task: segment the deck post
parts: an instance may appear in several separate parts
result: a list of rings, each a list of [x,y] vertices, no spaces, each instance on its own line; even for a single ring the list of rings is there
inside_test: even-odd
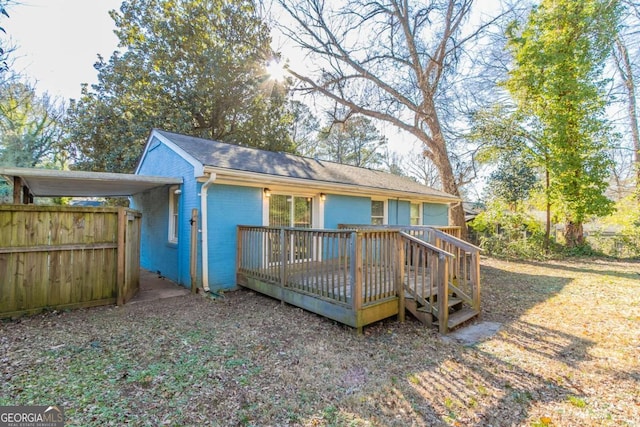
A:
[[[441,254],[438,259],[438,310],[439,332],[442,334],[446,334],[448,329],[448,281],[449,280],[448,263],[447,257]]]
[[[395,272],[396,289],[398,298],[398,319],[401,323],[405,321],[405,294],[404,283],[405,251],[405,246],[401,234],[397,232],[397,236],[395,240],[395,251],[396,255],[395,260],[396,265]]]
[[[281,296],[284,294],[283,291],[286,286],[286,263],[288,258],[287,241],[286,229],[282,228],[280,230],[280,276]],[[281,303],[284,304],[284,300],[281,298]]]
[[[473,307],[479,314],[481,309],[481,298],[480,275],[480,255],[478,251],[471,253],[471,279],[473,286]]]
[[[363,300],[362,289],[362,233],[353,231],[351,235],[351,250],[352,250],[350,263],[351,287],[352,308],[354,316],[356,320],[356,327],[358,335],[363,333],[363,327],[361,317],[361,312]]]

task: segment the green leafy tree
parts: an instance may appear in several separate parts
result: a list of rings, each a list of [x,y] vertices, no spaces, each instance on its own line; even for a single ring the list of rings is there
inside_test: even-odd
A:
[[[610,129],[604,117],[605,100],[602,73],[603,64],[610,51],[618,20],[617,2],[608,0],[588,0],[577,2],[570,0],[544,0],[531,13],[525,27],[521,29],[514,25],[510,30],[510,47],[514,56],[514,65],[506,85],[521,110],[535,116],[541,125],[543,145],[549,149],[550,196],[558,203],[566,218],[565,237],[568,247],[583,243],[582,223],[591,215],[605,215],[612,210],[612,202],[604,196],[611,161],[606,154],[610,143]]]
[[[44,166],[49,167],[61,167],[66,157],[65,151],[61,144],[64,135],[63,122],[64,109],[61,104],[47,94],[38,95],[33,86],[20,80],[15,76],[0,84],[0,165],[24,167]]]
[[[527,199],[531,195],[530,191],[536,187],[537,179],[536,172],[542,171],[544,178],[544,191],[546,214],[545,241],[545,249],[549,249],[550,239],[552,202],[550,188],[550,163],[551,159],[549,141],[543,138],[542,126],[539,120],[527,112],[516,109],[509,105],[500,104],[476,112],[473,118],[473,127],[470,137],[483,143],[477,159],[481,163],[488,163],[497,165],[496,180],[490,180],[488,184],[490,193],[512,203],[512,207],[518,201]],[[503,184],[518,192],[518,195],[504,187]],[[511,185],[519,181],[518,185]],[[495,186],[497,191],[492,191]]]
[[[490,175],[487,184],[490,193],[493,197],[497,197],[508,203],[511,209],[515,211],[518,205],[527,200],[538,182],[538,175],[526,157],[520,154],[513,153],[510,155],[506,155],[501,158],[496,169]]]
[[[370,119],[362,116],[349,117],[345,122],[337,122],[320,130],[318,137],[318,157],[339,163],[362,167],[376,168],[381,166],[383,162],[383,154],[382,149],[387,145],[387,140],[377,129]]]
[[[150,129],[156,127],[187,134],[272,150],[291,151],[295,148],[289,135],[291,115],[287,108],[287,92],[285,84],[270,80],[265,67],[272,55],[269,30],[257,15],[253,0],[125,0],[119,11],[111,11],[123,52],[115,52],[107,62],[100,58],[96,65],[99,83],[90,88],[85,85],[80,99],[72,102],[69,111],[70,140],[74,143],[77,162],[81,168],[97,170],[131,171],[134,167]]]

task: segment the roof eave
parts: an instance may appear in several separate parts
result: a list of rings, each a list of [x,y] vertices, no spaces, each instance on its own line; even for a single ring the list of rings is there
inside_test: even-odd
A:
[[[216,182],[222,184],[241,185],[253,187],[265,187],[271,185],[279,185],[293,187],[299,187],[307,190],[311,189],[315,189],[319,192],[326,192],[335,191],[343,194],[372,197],[373,196],[384,196],[392,198],[430,200],[430,201],[446,203],[459,203],[461,199],[452,195],[447,195],[422,193],[407,191],[386,189],[377,187],[358,185],[289,177],[252,172],[209,166],[204,166],[204,173],[207,174],[215,173],[217,175]]]

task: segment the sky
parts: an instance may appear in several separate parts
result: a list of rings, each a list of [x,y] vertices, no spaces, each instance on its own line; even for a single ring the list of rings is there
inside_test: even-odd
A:
[[[119,7],[122,0],[17,0],[21,3],[10,6],[8,10],[10,17],[1,22],[15,48],[13,69],[25,75],[35,83],[38,91],[65,98],[80,98],[81,83],[97,83],[97,73],[93,66],[99,53],[107,60],[117,48],[118,39],[113,32],[115,26],[108,12]]]

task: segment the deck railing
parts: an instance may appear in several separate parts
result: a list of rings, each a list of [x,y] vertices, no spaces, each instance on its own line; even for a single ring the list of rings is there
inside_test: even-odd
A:
[[[337,229],[346,230],[387,230],[402,231],[424,241],[428,241],[429,235],[429,230],[435,229],[460,239],[461,235],[461,228],[457,226],[450,226],[408,225],[373,225],[367,224],[363,225],[357,224],[339,224]]]
[[[238,226],[237,263],[239,282],[255,279],[270,285],[266,292],[279,298],[280,290],[291,291],[323,300],[355,312],[397,299],[399,316],[403,319],[405,291],[437,315],[443,332],[447,331],[448,295],[453,292],[479,311],[479,249],[453,236],[457,229],[451,226],[442,231],[427,227],[397,227],[355,226],[338,230],[326,230],[253,226]],[[357,328],[363,326],[358,319]]]
[[[405,239],[406,267],[403,282],[407,292],[427,307],[431,307],[432,312],[438,319],[441,331],[446,332],[448,315],[447,298],[453,294],[474,310],[480,313],[480,253],[481,249],[461,239],[460,227],[452,226],[413,226],[340,224],[339,229],[368,230],[397,230]],[[447,280],[439,278],[447,276]]]
[[[385,230],[371,231],[323,230],[292,228],[281,228],[250,226],[238,226],[238,240],[237,267],[239,272],[267,282],[332,301],[336,303],[352,306],[357,309],[396,295],[395,280],[396,273],[397,241],[395,232]]]

